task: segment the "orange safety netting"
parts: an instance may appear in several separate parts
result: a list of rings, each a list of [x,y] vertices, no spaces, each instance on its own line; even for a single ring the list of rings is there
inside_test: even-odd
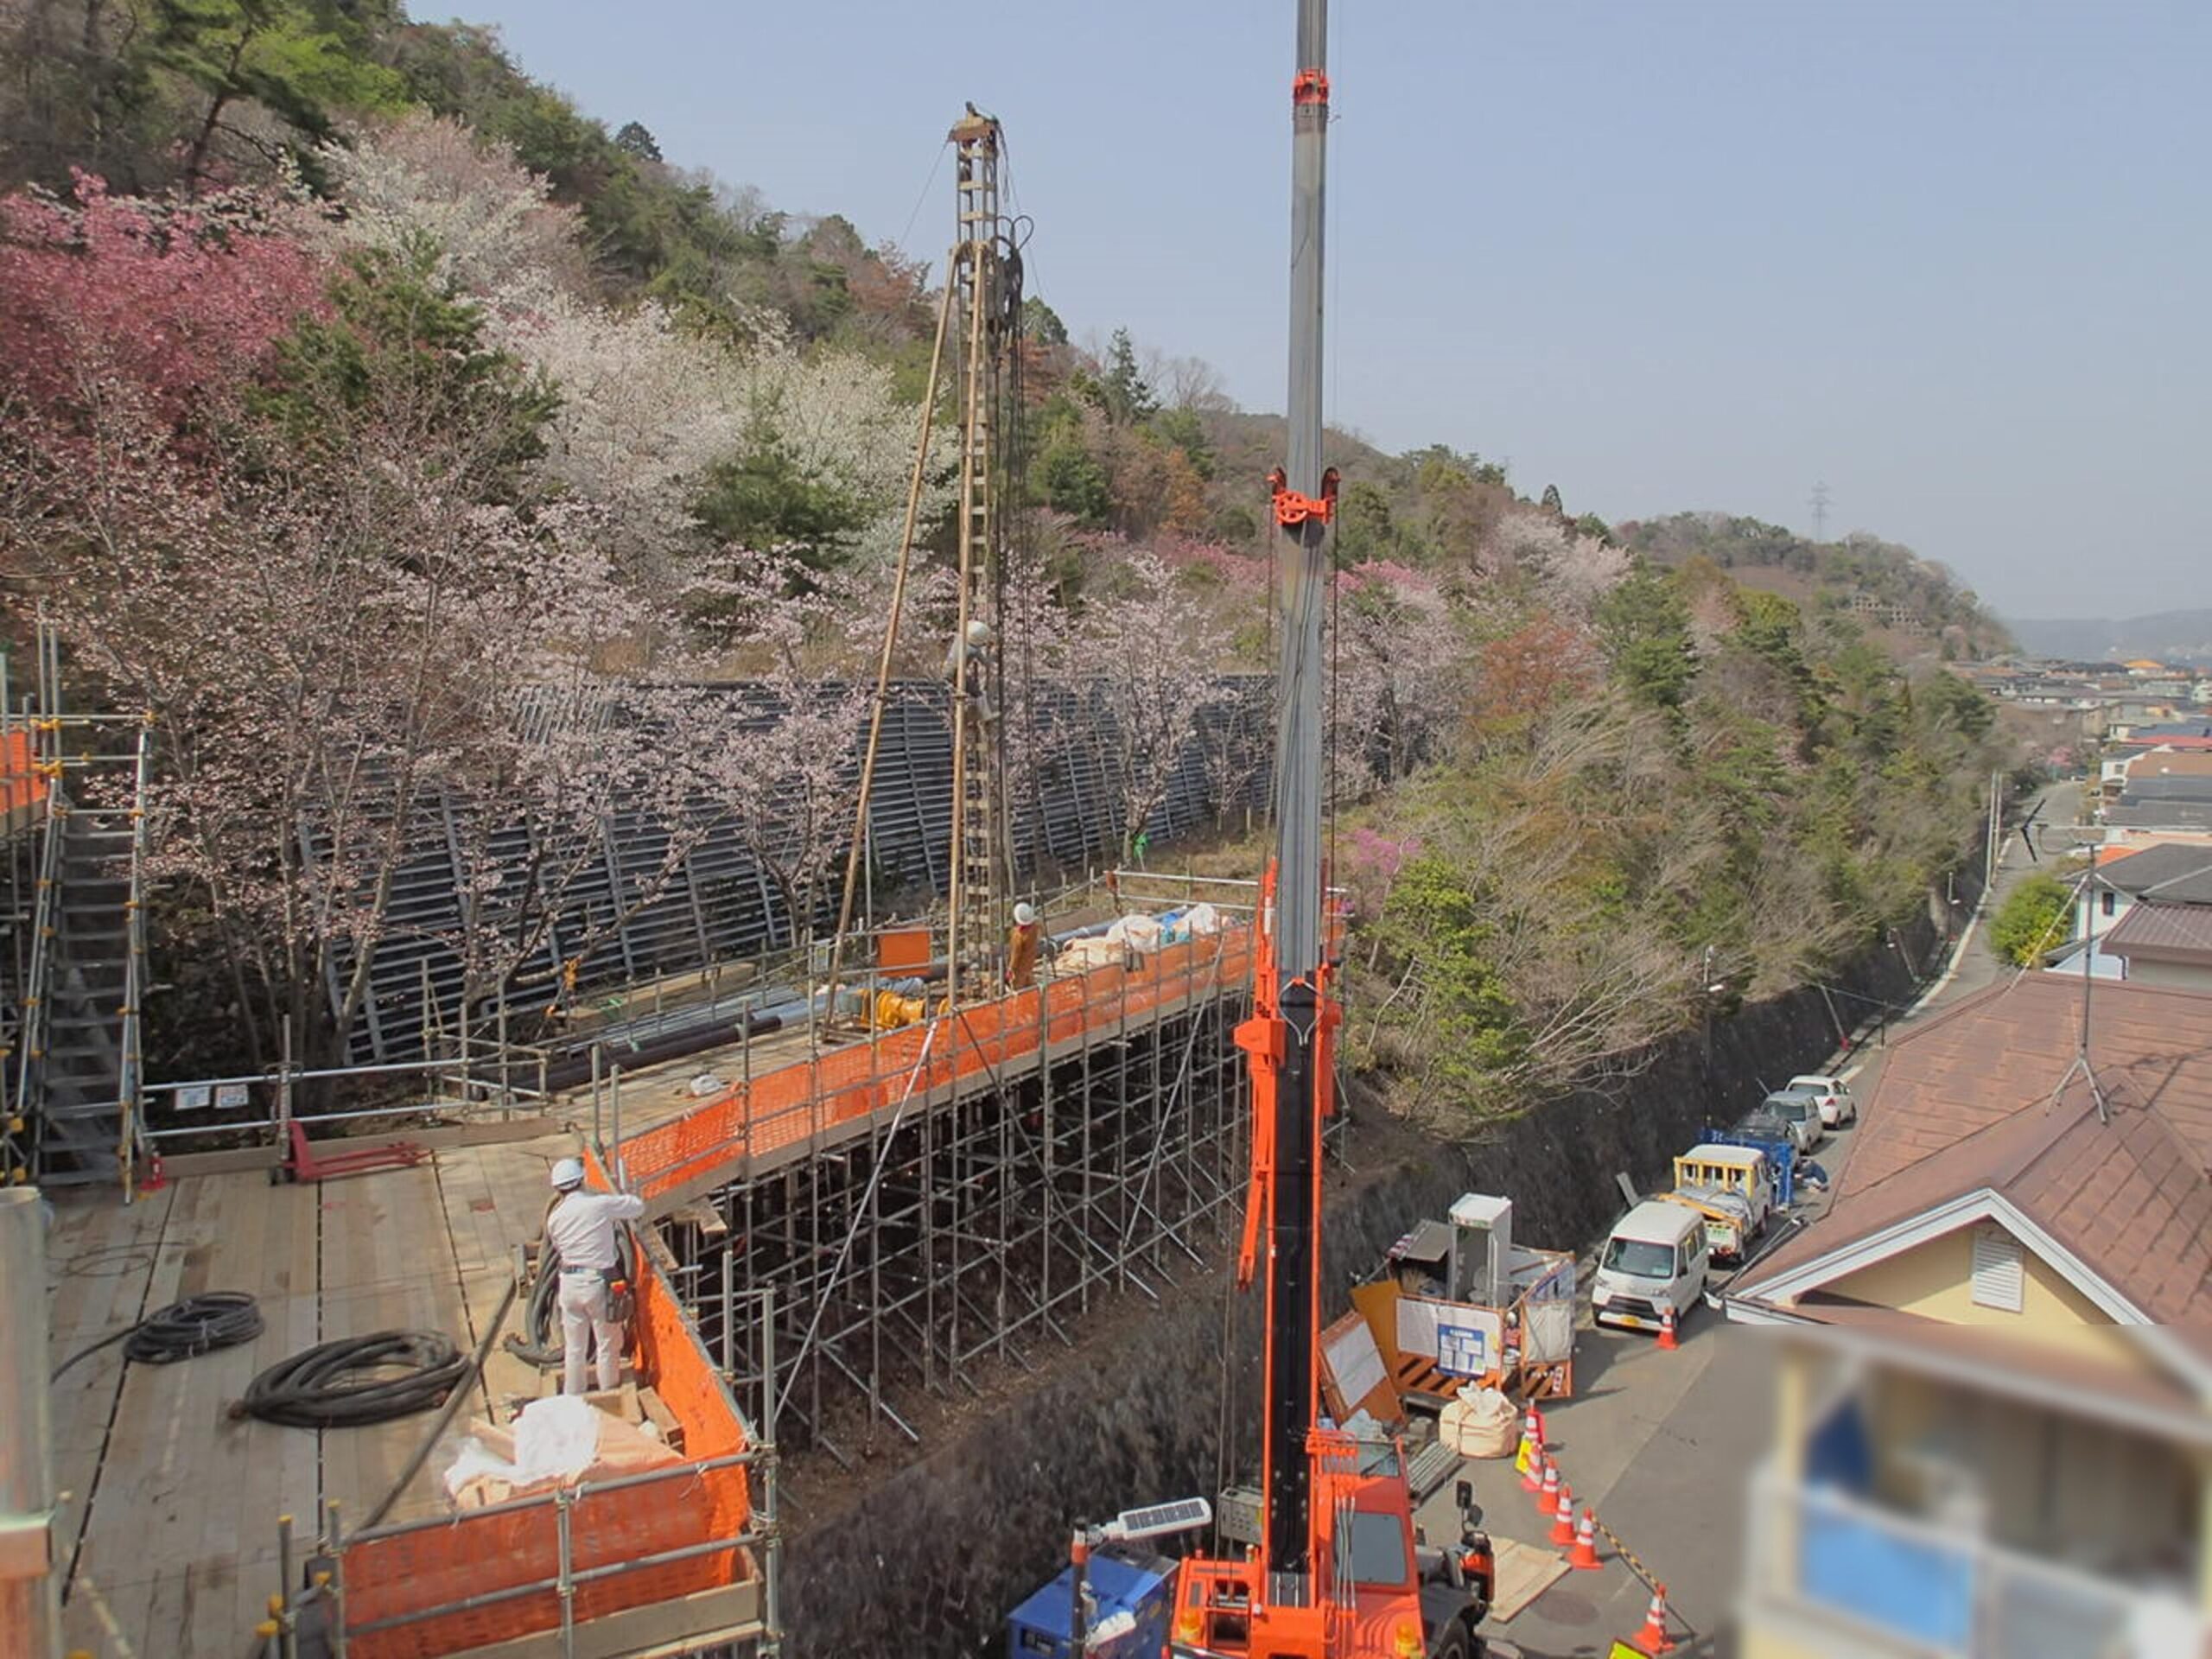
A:
[[[1251,930],[1241,927],[1138,956],[1131,965],[1110,965],[1015,993],[768,1072],[621,1143],[632,1191],[651,1200],[717,1175],[741,1160],[801,1141],[842,1124],[918,1100],[962,1078],[990,1071],[1047,1047],[1063,1046],[1196,995],[1244,986],[1251,969]]]
[[[517,1508],[457,1516],[452,1522],[374,1537],[347,1546],[344,1554],[345,1610],[349,1631],[397,1616],[407,1622],[349,1637],[349,1652],[361,1659],[427,1659],[559,1627],[560,1598],[549,1588],[456,1611],[456,1604],[497,1590],[556,1578],[560,1561],[557,1505],[549,1498]],[[586,1495],[569,1507],[571,1571],[578,1572],[734,1536],[749,1516],[747,1469],[734,1465],[705,1471],[682,1467],[653,1482]],[[694,1464],[738,1452],[747,1445],[746,1431],[658,1264],[647,1259],[638,1286],[638,1368],[684,1427],[684,1457]],[[574,1617],[578,1621],[737,1582],[750,1571],[747,1556],[732,1548],[614,1574],[575,1588]]]
[[[18,809],[31,806],[46,798],[47,780],[35,771],[34,743],[29,732],[10,732],[0,740],[0,815],[11,814]]]

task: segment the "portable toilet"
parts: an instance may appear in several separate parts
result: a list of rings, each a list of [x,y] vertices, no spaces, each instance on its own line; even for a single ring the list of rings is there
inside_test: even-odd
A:
[[[1088,1642],[1080,1654],[1071,1641],[1071,1616],[1075,1568],[1067,1567],[1051,1582],[1020,1605],[1008,1618],[1007,1659],[1156,1659],[1167,1647],[1177,1568],[1173,1560],[1109,1545],[1092,1549],[1086,1571]]]

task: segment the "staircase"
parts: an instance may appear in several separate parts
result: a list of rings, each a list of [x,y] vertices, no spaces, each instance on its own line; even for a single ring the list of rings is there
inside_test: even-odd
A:
[[[143,1173],[142,1007],[146,983],[146,938],[142,899],[146,847],[144,809],[151,756],[150,728],[143,719],[121,715],[72,715],[60,713],[51,638],[41,637],[41,705],[48,711],[31,719],[47,791],[39,842],[10,1120],[22,1122],[32,1179],[48,1186],[118,1181],[130,1198]]]

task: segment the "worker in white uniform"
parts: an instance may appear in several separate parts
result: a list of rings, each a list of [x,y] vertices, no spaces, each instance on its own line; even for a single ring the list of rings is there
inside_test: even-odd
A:
[[[586,1391],[587,1357],[595,1341],[598,1386],[605,1391],[620,1384],[624,1330],[612,1317],[610,1284],[618,1266],[616,1225],[644,1214],[644,1200],[630,1195],[583,1192],[585,1172],[581,1160],[570,1157],[555,1162],[550,1180],[558,1195],[548,1211],[544,1226],[546,1241],[559,1256],[558,1302],[563,1338],[565,1394],[580,1395]]]

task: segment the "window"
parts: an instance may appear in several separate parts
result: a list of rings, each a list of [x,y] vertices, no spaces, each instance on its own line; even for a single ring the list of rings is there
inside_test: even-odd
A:
[[[2024,1299],[2024,1268],[2022,1248],[2018,1240],[1999,1227],[1989,1226],[1976,1230],[1972,1243],[1972,1302],[1975,1306],[2015,1313],[2022,1312]]]
[[[2116,894],[2108,889],[2101,893],[2100,896],[2101,914],[2107,918],[2115,915]]]
[[[1668,1279],[1673,1272],[1674,1254],[1670,1247],[1663,1243],[1616,1237],[1610,1239],[1601,1264],[1605,1268],[1630,1276],[1659,1280]]]
[[[1349,1575],[1356,1584],[1379,1586],[1403,1586],[1412,1578],[1403,1523],[1396,1514],[1356,1511],[1351,1512],[1348,1557]]]

